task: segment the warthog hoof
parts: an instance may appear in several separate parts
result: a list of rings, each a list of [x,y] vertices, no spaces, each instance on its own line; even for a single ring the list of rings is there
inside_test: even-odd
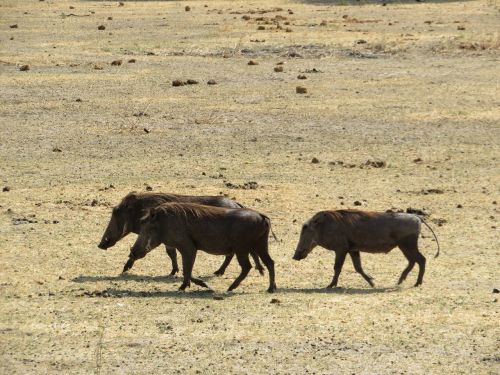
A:
[[[179,268],[173,268],[171,272],[170,273],[171,276],[173,276],[177,273],[179,272]]]
[[[272,285],[274,286],[270,286],[267,291],[269,293],[273,293],[275,292],[277,288],[276,285]]]
[[[260,275],[264,275],[264,268],[262,267],[256,267],[256,268],[260,274]]]
[[[216,270],[214,273],[214,275],[219,276],[219,277],[223,275],[224,275],[225,271],[225,270],[218,269],[220,270]]]

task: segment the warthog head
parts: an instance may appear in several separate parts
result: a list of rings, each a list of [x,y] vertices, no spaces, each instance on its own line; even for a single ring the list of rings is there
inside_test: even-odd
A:
[[[149,252],[161,244],[162,240],[161,238],[162,230],[159,214],[159,208],[152,208],[146,211],[146,215],[141,219],[141,229],[137,238],[131,250],[131,254],[135,254],[135,255],[148,253]]]
[[[317,222],[309,220],[303,225],[300,236],[299,242],[293,257],[294,260],[301,260],[307,257],[307,256],[317,245],[317,241],[316,237],[317,235],[317,231],[316,226]]]
[[[108,225],[98,246],[101,249],[105,250],[115,245],[120,240],[132,231],[134,226],[134,212],[135,210],[134,203],[137,197],[132,193],[126,196],[119,205],[115,206],[112,211],[112,215]]]

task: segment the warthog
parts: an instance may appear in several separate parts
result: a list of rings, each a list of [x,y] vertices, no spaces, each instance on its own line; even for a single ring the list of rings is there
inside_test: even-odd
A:
[[[230,208],[242,208],[243,206],[233,200],[219,196],[188,196],[172,194],[156,193],[141,193],[131,192],[123,198],[121,202],[113,209],[111,218],[98,247],[105,250],[113,246],[120,240],[130,233],[140,233],[140,218],[145,215],[145,210],[167,202],[188,202],[201,204],[211,206],[216,206]],[[179,270],[175,247],[166,246],[166,251],[172,262],[172,268],[171,275],[175,275]],[[233,256],[229,254],[215,274],[219,276],[223,275]],[[132,268],[136,258],[129,258],[125,264],[123,270],[125,272]],[[263,268],[257,256],[252,253],[252,256],[256,264],[256,269],[263,275]]]
[[[268,238],[271,226],[269,218],[251,209],[235,209],[207,206],[188,203],[166,203],[157,207],[149,209],[146,215],[141,221],[141,230],[137,239],[131,250],[130,257],[139,258],[162,243],[178,249],[182,257],[184,280],[179,290],[184,290],[192,280],[195,284],[209,288],[201,279],[192,278],[192,271],[198,249],[210,254],[219,255],[226,255],[235,254],[242,270],[240,274],[231,285],[227,291],[235,289],[245,278],[251,269],[251,265],[248,256],[251,251],[255,252],[264,263],[269,273],[269,285],[268,292],[274,292],[276,288],[274,269],[274,263],[268,252]]]
[[[432,229],[419,217],[413,214],[401,213],[387,213],[365,212],[357,210],[339,210],[337,211],[322,211],[317,213],[303,225],[299,241],[293,259],[298,260],[304,259],[318,245],[327,249],[335,251],[334,277],[328,288],[336,287],[347,254],[350,254],[355,270],[373,287],[373,278],[364,272],[361,265],[360,252],[379,253],[387,253],[396,247],[400,248],[409,262],[399,278],[398,285],[403,282],[416,263],[420,266],[416,286],[422,284],[425,269],[426,259],[418,250],[418,241],[422,222],[432,231],[438,247],[436,258],[439,254],[439,243]]]

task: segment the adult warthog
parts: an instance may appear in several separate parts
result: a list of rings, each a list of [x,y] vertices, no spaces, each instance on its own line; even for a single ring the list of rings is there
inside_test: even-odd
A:
[[[200,286],[208,287],[204,281],[192,277],[192,271],[197,251],[202,250],[210,254],[219,255],[226,255],[235,254],[241,267],[241,273],[230,286],[228,292],[234,289],[245,279],[251,268],[248,256],[251,251],[258,255],[265,265],[269,273],[269,292],[274,292],[276,288],[274,269],[274,263],[268,252],[268,238],[271,226],[270,219],[266,216],[250,209],[235,209],[207,206],[188,203],[166,203],[157,207],[149,209],[141,221],[141,229],[138,237],[131,250],[130,257],[135,259],[139,258],[162,243],[168,246],[178,249],[182,257],[184,280],[179,290],[183,290],[190,285],[191,281]]]
[[[139,233],[141,225],[140,220],[144,215],[147,209],[158,206],[164,203],[173,202],[195,203],[204,205],[231,208],[243,208],[242,205],[230,199],[219,196],[189,196],[172,194],[156,193],[141,193],[131,192],[125,196],[119,204],[113,208],[111,218],[99,244],[98,247],[105,250],[113,246],[120,240],[130,233]],[[179,270],[175,247],[166,245],[166,251],[172,262],[172,268],[171,275],[175,275]],[[233,256],[232,254],[228,254],[222,265],[215,273],[219,276],[223,275]],[[129,257],[128,261],[124,264],[123,273],[131,269],[136,259]],[[263,275],[263,268],[257,256],[252,253],[252,256],[256,264],[256,269]]]
[[[356,210],[340,210],[336,211],[322,211],[317,213],[303,225],[299,241],[293,259],[298,260],[304,259],[317,245],[335,252],[334,277],[328,288],[336,287],[346,256],[350,254],[355,270],[373,287],[373,278],[364,272],[361,265],[360,252],[379,253],[387,253],[396,247],[400,248],[407,259],[409,263],[400,276],[398,284],[403,282],[416,263],[419,265],[419,272],[415,286],[422,284],[425,269],[426,259],[418,250],[418,241],[422,222],[430,229],[436,240],[438,248],[435,257],[439,256],[439,243],[433,231],[420,217],[413,214],[401,213],[385,213],[367,212]]]

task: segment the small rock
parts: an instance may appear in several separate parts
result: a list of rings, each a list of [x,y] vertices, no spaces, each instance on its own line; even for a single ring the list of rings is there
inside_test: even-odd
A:
[[[198,84],[198,81],[197,81],[193,79],[188,79],[186,82],[186,84],[190,85],[194,85]]]
[[[18,27],[18,25],[17,24],[14,24],[9,26],[11,29],[17,29]]]
[[[148,184],[145,189],[147,190],[145,191],[152,191],[153,189],[153,187],[149,186]]]
[[[307,93],[307,89],[305,87],[301,86],[297,86],[296,89],[296,93],[299,94],[303,94]]]
[[[463,208],[462,204],[457,204],[456,208]]]
[[[464,26],[458,26],[457,29],[458,30],[462,31],[466,29]]]
[[[65,278],[61,276],[60,277],[59,275],[58,280],[65,280]]]
[[[4,186],[2,189],[3,192],[8,192],[12,189],[8,186]]]
[[[28,65],[23,65],[18,69],[21,71],[26,71],[30,70],[30,66]]]
[[[271,299],[270,303],[273,304],[279,304],[280,302],[280,300],[276,298],[272,298],[274,299]]]
[[[114,66],[118,66],[122,65],[122,60],[115,60],[111,62],[111,65]]]
[[[184,86],[184,82],[183,82],[179,80],[175,80],[172,82],[172,86],[176,87],[183,86]]]
[[[146,128],[143,128],[143,131],[147,134],[151,133],[150,132],[150,130]]]
[[[492,293],[496,294],[500,293],[500,290],[496,288],[494,288],[492,292]]]
[[[191,10],[191,7],[189,6],[185,6],[185,11],[187,12]]]
[[[312,164],[317,164],[319,163],[319,159],[315,157],[313,157],[311,161]]]
[[[210,85],[215,85],[218,83],[216,81],[211,79],[212,80],[207,81],[207,84]]]
[[[259,63],[255,61],[251,60],[250,60],[247,65],[251,65],[251,66],[255,65],[259,65]]]
[[[119,2],[119,6],[124,6],[124,2]]]
[[[423,161],[420,157],[415,159],[412,161],[415,163],[422,163]]]
[[[246,15],[242,16],[242,19],[245,20],[249,20],[252,18],[250,16]]]
[[[82,102],[82,99],[81,98],[77,98],[76,100],[75,98],[75,102]]]
[[[136,59],[132,59],[134,58],[130,59],[129,58],[128,63],[136,63]]]
[[[98,205],[99,202],[97,201],[99,200],[93,199],[90,204],[90,206],[94,207]]]
[[[356,206],[360,206],[363,204],[359,201],[354,201],[353,205],[354,204]]]
[[[307,79],[307,76],[303,75],[298,75],[297,78],[303,80]]]
[[[323,26],[327,26],[327,21],[326,20],[322,20],[320,24],[320,26],[325,27]]]
[[[367,42],[367,41],[363,39],[360,39],[356,41],[356,44],[366,44]]]
[[[55,146],[52,150],[53,152],[57,152],[58,153],[62,152],[62,150],[60,148],[56,147]]]
[[[113,20],[113,17],[110,16],[106,19],[109,20]]]
[[[100,25],[100,27],[99,25],[97,29],[102,31],[103,30],[107,29],[106,28],[104,25]]]
[[[262,26],[258,26],[257,30],[265,30],[265,27],[261,25]]]
[[[275,68],[274,66],[274,71],[277,72],[283,72],[284,70],[283,66],[276,66]]]

